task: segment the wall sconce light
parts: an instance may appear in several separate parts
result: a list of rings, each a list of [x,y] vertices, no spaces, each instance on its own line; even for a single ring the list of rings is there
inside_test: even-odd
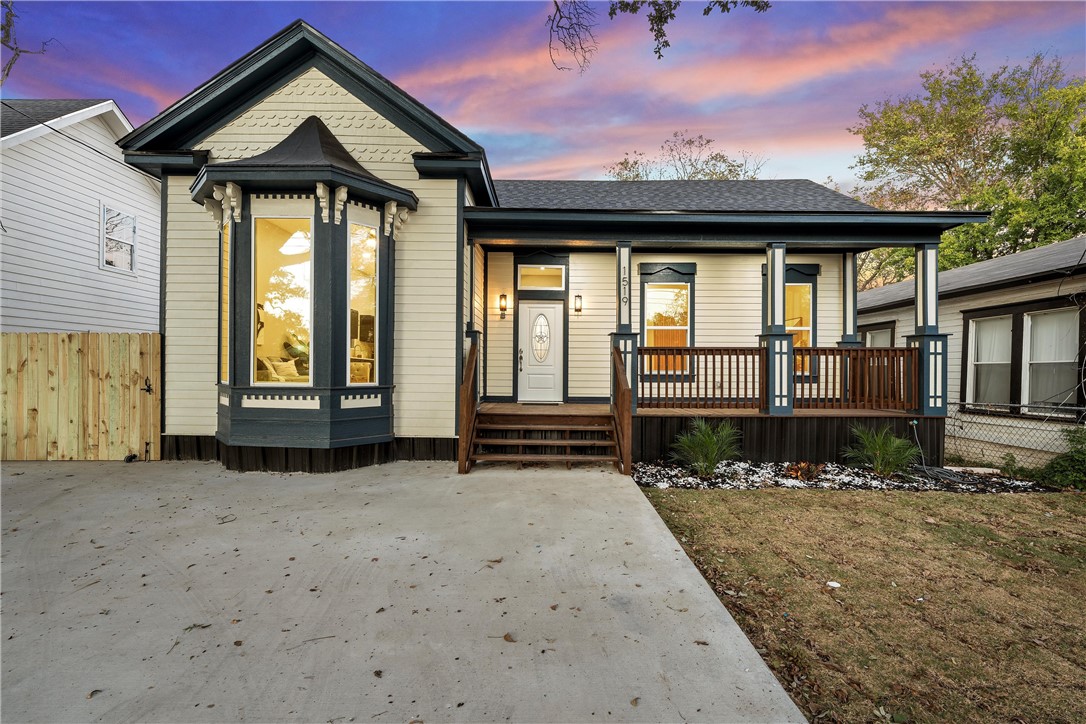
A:
[[[578,294],[574,296],[574,302],[573,306],[575,314],[580,314],[583,310],[583,305],[582,296]]]
[[[505,319],[507,314],[508,306],[507,295],[502,293],[499,297],[499,305],[500,319]]]

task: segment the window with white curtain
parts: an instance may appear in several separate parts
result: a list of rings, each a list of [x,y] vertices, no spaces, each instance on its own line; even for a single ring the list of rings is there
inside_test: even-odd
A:
[[[996,412],[1039,415],[1065,414],[1060,408],[1078,408],[1086,398],[1086,383],[1083,379],[1084,341],[1081,316],[1084,312],[1076,307],[1061,306],[1059,301],[1030,302],[993,309],[990,315],[981,310],[965,313],[968,343],[963,351],[963,401]]]
[[[1050,406],[1054,405],[1075,404],[1077,386],[1081,381],[1078,375],[1077,353],[1078,343],[1078,310],[1073,308],[1025,315],[1025,330],[1023,335],[1027,344],[1023,354],[1026,362],[1023,378],[1023,401],[1028,404]]]
[[[970,401],[978,403],[1003,404],[1010,404],[1012,316],[1006,316],[974,320],[972,332],[972,376]]]

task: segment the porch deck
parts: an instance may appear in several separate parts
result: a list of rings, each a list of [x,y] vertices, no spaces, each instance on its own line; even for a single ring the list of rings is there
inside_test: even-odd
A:
[[[572,415],[611,415],[611,409],[608,404],[576,403],[553,403],[549,404],[500,402],[482,402],[479,407],[479,413],[486,414],[524,415],[524,416],[565,414]],[[767,417],[761,410],[748,408],[704,408],[655,407],[651,408],[637,408],[634,417],[700,417],[713,418],[736,417]],[[795,409],[792,416],[805,418],[906,417],[916,417],[915,413],[900,410],[854,409]]]

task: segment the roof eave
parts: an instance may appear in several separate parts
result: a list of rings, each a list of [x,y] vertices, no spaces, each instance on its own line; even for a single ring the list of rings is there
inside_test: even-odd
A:
[[[427,153],[413,153],[414,165],[420,176],[436,178],[453,178],[462,177],[466,178],[477,205],[482,203],[483,207],[496,207],[498,203],[497,196],[487,162],[485,153],[461,154],[456,155]]]
[[[232,182],[248,190],[277,189],[281,190],[312,189],[316,183],[324,183],[331,187],[345,186],[354,197],[382,204],[390,200],[413,210],[418,210],[418,197],[411,191],[374,178],[360,176],[332,166],[240,166],[218,167],[209,164],[202,169],[190,187],[193,202],[202,203],[211,196],[214,186]]]

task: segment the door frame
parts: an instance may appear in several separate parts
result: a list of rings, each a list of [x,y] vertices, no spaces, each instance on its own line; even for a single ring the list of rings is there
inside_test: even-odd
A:
[[[553,301],[561,307],[561,326],[563,338],[561,397],[560,403],[568,402],[569,362],[569,254],[537,250],[526,252],[515,252],[513,260],[513,342],[510,362],[512,378],[512,400],[519,403],[519,389],[518,352],[520,345],[519,337],[522,301]],[[556,266],[564,266],[565,290],[519,290],[518,268],[520,264]]]

